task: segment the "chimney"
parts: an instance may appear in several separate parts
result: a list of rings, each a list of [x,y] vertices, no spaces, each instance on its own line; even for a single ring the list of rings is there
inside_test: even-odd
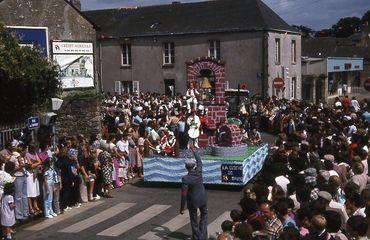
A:
[[[68,0],[68,2],[69,2],[75,7],[80,10],[81,10],[81,4],[80,0]]]

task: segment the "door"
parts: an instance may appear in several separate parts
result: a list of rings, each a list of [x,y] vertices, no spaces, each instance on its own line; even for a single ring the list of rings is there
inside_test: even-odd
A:
[[[175,80],[173,79],[166,79],[164,80],[165,90],[165,95],[170,96],[174,96],[175,94]]]
[[[123,87],[122,85],[123,91],[125,93],[132,93],[133,91],[133,82],[131,81],[123,81],[122,83]]]

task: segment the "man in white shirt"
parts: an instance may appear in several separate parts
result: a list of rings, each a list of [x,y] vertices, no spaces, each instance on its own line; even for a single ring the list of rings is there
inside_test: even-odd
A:
[[[196,114],[196,110],[194,109],[192,109],[192,114],[188,117],[187,122],[189,129],[188,131],[189,137],[188,147],[193,144],[197,148],[199,148],[198,143],[198,138],[200,133],[199,129],[201,125],[200,119]]]

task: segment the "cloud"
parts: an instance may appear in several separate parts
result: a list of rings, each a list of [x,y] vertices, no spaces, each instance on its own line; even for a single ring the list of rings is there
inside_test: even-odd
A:
[[[370,10],[370,0],[263,0],[266,4],[276,12],[286,21],[290,24],[303,25],[310,27],[317,30],[324,28],[329,28],[341,18],[349,16],[356,16],[361,17],[366,11]],[[112,8],[128,7],[152,5],[163,4],[167,4],[177,0],[81,0],[83,10],[105,9]],[[184,3],[189,2],[196,2],[202,0],[178,0]]]

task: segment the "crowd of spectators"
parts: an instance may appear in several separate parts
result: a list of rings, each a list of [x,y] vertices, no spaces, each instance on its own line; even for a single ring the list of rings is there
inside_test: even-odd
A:
[[[252,184],[245,186],[240,204],[240,209],[231,210],[230,219],[222,223],[222,233],[216,238],[220,240],[237,239],[279,239],[284,240],[313,239],[323,240],[370,239],[370,176],[369,169],[370,159],[369,150],[370,112],[366,99],[360,102],[354,98],[350,99],[346,96],[342,99],[337,98],[332,105],[315,105],[302,102],[278,100],[271,98],[265,101],[248,102],[241,108],[241,118],[246,119],[245,124],[255,124],[257,118],[258,124],[274,130],[278,136],[265,163],[261,176]]]
[[[287,101],[270,98],[265,100],[248,99],[240,105],[239,119],[244,141],[258,145],[261,141],[261,136],[257,129],[272,129],[278,136],[264,167],[261,177],[255,184],[246,187],[243,198],[240,202],[241,210],[232,210],[231,221],[225,221],[222,225],[223,233],[217,237],[221,239],[346,239],[370,236],[367,228],[370,214],[367,205],[370,201],[369,172],[369,129],[370,115],[366,101],[360,102],[346,98],[341,101],[337,98],[333,106],[315,105],[297,101]],[[81,204],[96,200],[102,197],[112,198],[111,188],[120,188],[134,177],[143,177],[142,158],[156,153],[177,155],[180,149],[185,149],[187,145],[188,116],[194,112],[189,109],[186,97],[179,95],[173,97],[151,93],[118,96],[107,94],[102,104],[103,134],[86,137],[80,134],[65,138],[59,138],[56,145],[52,146],[54,136],[49,133],[39,136],[38,144],[18,137],[7,143],[0,153],[2,167],[0,171],[1,221],[5,238],[11,239],[14,224],[38,215],[53,218],[72,208],[80,208]],[[194,108],[201,121],[201,131],[207,131],[207,109],[200,103]]]

